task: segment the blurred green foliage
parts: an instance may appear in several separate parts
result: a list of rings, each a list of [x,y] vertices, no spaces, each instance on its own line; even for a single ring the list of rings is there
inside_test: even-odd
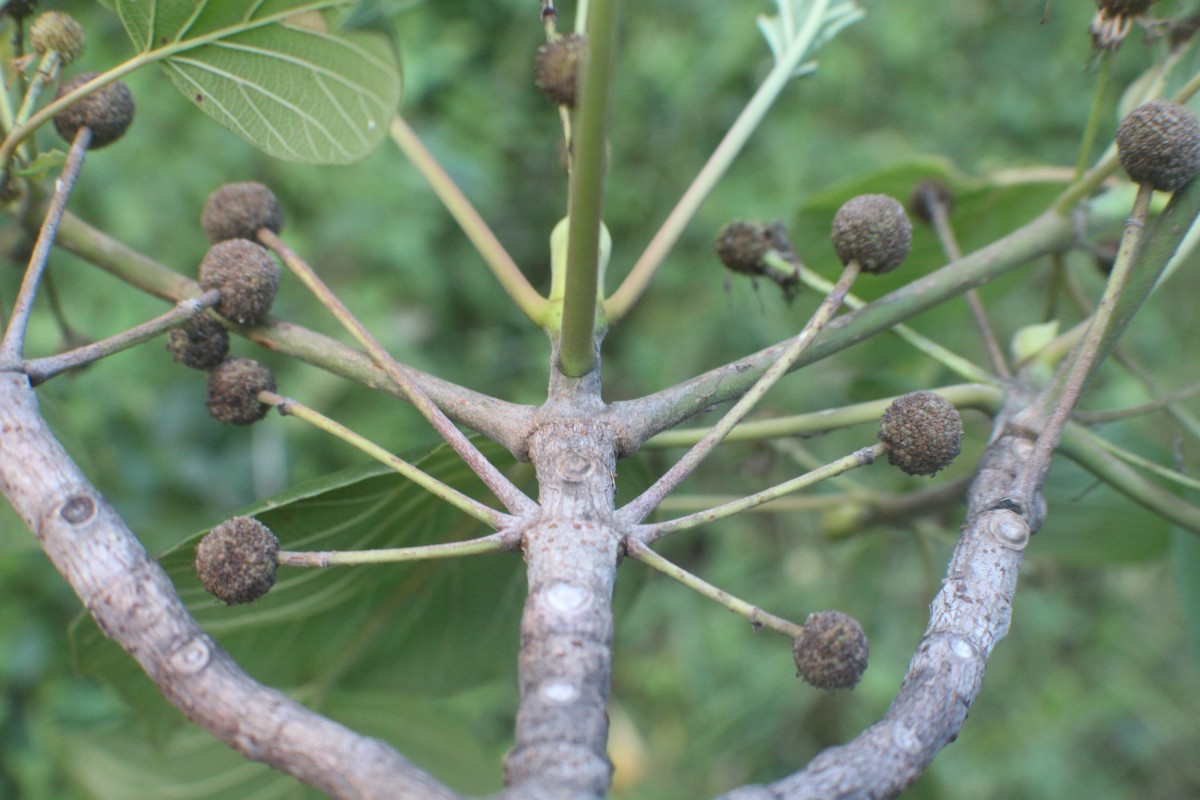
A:
[[[804,294],[790,307],[769,286],[729,283],[710,251],[717,228],[732,218],[785,219],[808,265],[834,274],[823,232],[840,199],[912,164],[934,164],[966,181],[1017,186],[958,222],[968,248],[1033,217],[1056,192],[1040,167],[1071,168],[1095,84],[1086,29],[1094,4],[1059,0],[1045,26],[1039,0],[1016,3],[865,0],[868,16],[820,52],[818,74],[791,86],[673,253],[642,304],[605,343],[606,397],[617,400],[657,390],[794,333],[817,300]],[[630,613],[618,622],[613,711],[618,797],[630,800],[690,799],[787,774],[825,746],[846,741],[886,710],[926,621],[962,511],[951,506],[905,524],[826,542],[817,512],[752,514],[666,541],[665,553],[725,588],[786,617],[833,606],[859,617],[871,639],[871,668],[853,694],[822,695],[795,680],[788,645],[657,576],[647,576]],[[1176,586],[1196,604],[1195,539],[1175,543],[1162,523],[1065,461],[1050,474],[1048,523],[1029,548],[1010,635],[996,650],[983,692],[961,735],[906,795],[915,798],[1180,798],[1199,794],[1200,676]],[[401,361],[506,399],[537,404],[544,393],[548,347],[509,302],[411,166],[388,145],[359,164],[321,169],[273,162],[203,117],[152,67],[129,76],[139,114],[125,141],[90,158],[71,206],[81,217],[175,269],[190,273],[207,247],[197,221],[207,193],[228,180],[260,180],[275,188],[287,213],[286,236]],[[174,364],[156,342],[39,389],[45,413],[71,452],[154,552],[286,487],[363,462],[356,453],[275,415],[250,430],[222,428],[203,412],[204,377]],[[529,0],[394,0],[385,4],[397,31],[405,73],[405,114],[538,286],[548,284],[548,232],[566,210],[557,114],[531,85],[531,58],[543,34]],[[615,240],[608,287],[614,288],[767,70],[770,58],[752,18],[770,4],[660,1],[626,5],[614,114],[607,222]],[[150,754],[133,738],[136,728],[112,692],[74,674],[65,631],[79,606],[6,508],[0,519],[0,796],[37,799],[108,796],[130,778],[122,757],[195,767],[222,749],[192,737]],[[882,337],[793,375],[772,392],[760,414],[791,414],[940,384],[952,376],[897,341]],[[261,358],[275,369],[282,391],[323,410],[397,452],[430,444],[434,437],[409,407],[236,341],[234,352]],[[1122,344],[1170,391],[1197,381],[1197,264],[1151,301]],[[60,252],[51,271],[72,328],[95,339],[161,312],[163,306]],[[462,738],[458,718],[499,772],[517,692],[510,682],[482,684],[450,700],[392,698],[446,718],[442,735]],[[684,493],[742,494],[796,473],[795,454],[767,445],[733,445],[686,483]],[[981,290],[1002,339],[1046,316],[1050,266],[1036,263]],[[1162,463],[1197,466],[1167,418],[1156,415],[1106,427],[1105,435]],[[132,54],[116,17],[95,3],[61,2],[87,26],[89,50],[75,70],[100,70]],[[984,354],[961,302],[914,319],[912,326],[981,363]],[[1117,57],[1099,140],[1112,136],[1120,91],[1153,63],[1158,47],[1133,34]],[[1120,407],[1148,399],[1124,371],[1110,366],[1085,402],[1088,408]],[[329,317],[293,282],[285,282],[277,313],[336,335]],[[814,459],[826,461],[874,439],[864,428],[801,443]],[[879,466],[852,476],[854,484],[892,493],[926,486]],[[967,474],[989,433],[986,419],[969,417],[966,453],[938,482]],[[62,335],[47,312],[31,329],[31,353],[53,352]],[[918,231],[918,257],[905,267],[911,276],[940,266],[926,231]],[[0,266],[0,306],[8,309],[21,272]],[[1066,265],[1090,291],[1102,281],[1087,258]],[[672,455],[650,452],[621,470],[665,469]],[[856,290],[871,298],[906,279],[899,273]],[[630,594],[643,568],[627,564],[617,592]],[[377,732],[410,749],[421,742],[382,724]],[[1163,2],[1160,14],[1190,10],[1188,2]],[[21,251],[12,228],[0,230],[10,250]],[[1060,302],[1064,326],[1079,318]]]

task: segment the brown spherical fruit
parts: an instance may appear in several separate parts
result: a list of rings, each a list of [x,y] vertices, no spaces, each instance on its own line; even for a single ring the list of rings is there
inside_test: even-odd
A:
[[[284,219],[282,207],[273,192],[266,186],[257,182],[228,183],[215,191],[207,198],[202,214],[201,224],[210,242],[215,243],[232,239],[255,240],[259,229],[266,228],[276,233],[282,230]]]
[[[576,101],[578,77],[585,48],[585,38],[576,34],[569,34],[540,46],[537,52],[535,70],[535,85],[550,99],[558,105],[574,108]]]
[[[29,38],[32,48],[39,56],[51,51],[58,53],[62,64],[67,65],[78,59],[83,54],[85,38],[83,27],[68,14],[56,11],[50,11],[39,15],[30,26]]]
[[[235,517],[218,525],[198,543],[193,567],[205,588],[213,596],[229,605],[250,603],[264,596],[275,585],[277,564],[276,557],[280,547],[278,539],[265,525],[252,517]]]
[[[909,201],[909,209],[918,219],[927,224],[933,224],[937,209],[941,208],[948,215],[953,206],[955,198],[951,188],[941,180],[930,179],[922,182],[913,189]]]
[[[256,325],[266,321],[277,292],[280,272],[279,266],[264,247],[246,239],[231,239],[214,244],[207,252],[199,267],[199,283],[205,290],[216,289],[222,294],[215,308],[220,315],[240,325]]]
[[[856,619],[839,611],[821,611],[809,615],[804,624],[803,633],[793,641],[793,653],[799,676],[815,687],[828,690],[851,689],[858,683],[868,664],[868,642],[865,633]]]
[[[224,326],[210,316],[201,314],[169,332],[168,336],[167,349],[175,361],[195,369],[207,370],[218,366],[225,358],[229,351],[229,335]]]
[[[135,108],[132,94],[126,85],[118,80],[110,83],[77,101],[54,117],[54,125],[61,138],[68,143],[73,142],[78,130],[83,127],[88,127],[93,135],[88,149],[100,149],[121,138],[133,120]],[[97,73],[83,73],[62,84],[56,94],[59,99],[97,77]]]
[[[17,19],[22,19],[32,14],[38,4],[38,0],[9,0],[9,2],[0,9],[0,16],[7,15]]]
[[[911,247],[912,227],[902,205],[891,196],[880,194],[856,196],[845,203],[836,214],[832,226],[831,237],[835,250],[844,265],[856,260],[864,272],[882,274],[892,271],[904,261]]]
[[[883,415],[878,435],[879,440],[887,445],[889,462],[907,474],[929,476],[948,466],[960,452],[963,430],[961,418],[956,408],[946,399],[932,392],[922,390],[901,396],[890,404]]]
[[[209,372],[206,406],[211,416],[223,423],[238,425],[248,425],[262,419],[270,408],[258,400],[258,393],[264,391],[275,392],[276,382],[271,371],[258,362],[244,358],[232,358],[224,361]]]
[[[718,234],[715,246],[716,254],[726,268],[734,272],[752,275],[760,274],[764,271],[763,259],[772,246],[771,238],[768,234],[764,225],[758,222],[735,220],[725,225]]]
[[[1116,136],[1119,159],[1131,178],[1137,183],[1146,184],[1159,191],[1172,192],[1187,184],[1200,170],[1200,122],[1190,109],[1174,102],[1160,99],[1138,106],[1121,121]]]

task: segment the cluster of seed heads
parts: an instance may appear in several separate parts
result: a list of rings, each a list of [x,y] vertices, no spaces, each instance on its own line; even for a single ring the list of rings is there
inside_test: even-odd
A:
[[[838,611],[823,611],[810,614],[804,624],[802,633],[793,641],[793,653],[799,676],[814,687],[828,690],[851,689],[856,685],[867,668],[868,658],[868,642],[863,628],[853,617]]]
[[[218,599],[230,605],[250,603],[262,597],[274,586],[276,579],[277,557],[280,547],[277,537],[262,523],[251,517],[234,517],[217,526],[200,541],[196,549],[194,568],[206,591]]]
[[[912,227],[903,207],[896,199],[884,194],[869,194],[855,197],[845,203],[835,215],[832,226],[831,237],[836,253],[843,263],[857,262],[865,273],[882,274],[892,271],[904,261],[911,249]]]
[[[1128,113],[1119,125],[1116,138],[1119,158],[1123,166],[1134,181],[1162,192],[1172,192],[1184,187],[1200,170],[1200,122],[1190,109],[1174,102],[1160,99],[1143,104]]]
[[[932,476],[950,464],[960,452],[963,430],[961,418],[956,408],[946,399],[932,392],[922,390],[901,396],[890,404],[882,417],[878,437],[887,447],[889,462],[908,475]]]
[[[73,142],[78,131],[85,127],[91,130],[89,149],[99,149],[118,140],[127,130],[133,119],[135,108],[132,93],[124,83],[118,80],[111,82],[78,100],[53,118],[53,122],[57,132],[68,143]],[[58,89],[57,98],[61,98],[98,77],[98,73],[83,73],[65,82]]]

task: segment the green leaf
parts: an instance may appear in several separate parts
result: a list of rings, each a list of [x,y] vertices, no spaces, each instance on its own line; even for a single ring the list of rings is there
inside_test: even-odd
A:
[[[321,694],[334,687],[445,695],[497,678],[512,676],[515,670],[519,616],[524,597],[524,570],[517,554],[500,554],[429,562],[322,570],[281,568],[277,584],[266,597],[248,606],[226,607],[207,595],[192,571],[193,552],[202,530],[160,557],[188,608],[203,628],[255,678],[285,690],[306,690],[314,698],[309,704],[322,711]],[[359,549],[412,546],[472,538],[488,532],[483,526],[385,468],[373,466],[341,473],[301,486],[240,513],[256,516],[277,534],[285,550]],[[84,671],[113,686],[158,733],[179,718],[129,656],[102,635],[89,616],[78,621],[71,632],[77,663]],[[447,484],[481,499],[487,494],[481,483],[449,448],[442,447],[415,463]],[[487,444],[482,447],[493,463],[513,464],[498,446]]]
[[[322,798],[320,791],[299,785],[291,776],[245,759],[212,736],[193,726],[179,731],[160,746],[151,745],[126,726],[95,733],[70,733],[63,736],[64,762],[74,782],[97,800],[157,800],[168,797],[192,800],[225,800],[229,798],[279,799]],[[455,711],[439,700],[390,692],[335,692],[328,697],[324,710],[333,718],[360,732],[388,741],[420,767],[440,777],[459,793],[482,794],[500,789],[500,774],[493,756],[475,743],[473,731]]]
[[[317,163],[348,163],[365,157],[382,141],[401,95],[400,65],[391,37],[379,31],[380,26],[349,0],[266,0],[252,4],[211,0],[117,0],[117,11],[143,62],[159,61],[176,87],[205,113],[250,143],[273,156],[290,161]]]
[[[14,175],[29,178],[33,180],[39,180],[53,170],[59,169],[66,162],[66,154],[60,149],[51,149],[40,153],[24,167],[14,171]]]

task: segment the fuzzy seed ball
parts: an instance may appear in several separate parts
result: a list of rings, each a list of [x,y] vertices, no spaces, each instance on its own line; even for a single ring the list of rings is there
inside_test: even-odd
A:
[[[585,50],[585,39],[577,34],[569,34],[540,46],[537,52],[535,68],[535,85],[555,104],[571,108],[575,107],[580,62]]]
[[[222,316],[240,325],[256,325],[266,321],[277,292],[280,272],[279,266],[264,247],[246,239],[231,239],[212,245],[199,266],[199,283],[205,290],[218,289],[222,295],[214,309]]]
[[[892,271],[904,261],[911,247],[912,226],[902,205],[889,195],[875,194],[855,197],[848,201],[839,209],[833,221],[831,236],[837,254],[844,264],[857,260],[864,272],[882,274]]]
[[[207,370],[217,366],[225,359],[229,350],[229,336],[227,330],[212,317],[201,314],[177,328],[172,329],[168,335],[167,350],[175,361],[194,369]]]
[[[255,182],[243,182],[223,185],[208,197],[202,213],[201,224],[210,242],[215,243],[231,239],[255,240],[258,229],[265,227],[278,234],[282,229],[284,220],[282,207],[273,192],[263,184]]]
[[[79,100],[54,117],[54,125],[61,138],[69,144],[73,141],[78,130],[86,126],[92,130],[92,138],[88,149],[100,149],[122,137],[132,121],[135,109],[132,93],[122,81],[114,81]],[[96,73],[85,73],[75,77],[61,85],[57,93],[59,99],[96,77]]]
[[[1200,170],[1200,122],[1190,109],[1174,102],[1160,99],[1148,102],[1134,109],[1120,123],[1116,137],[1119,159],[1131,178],[1139,184],[1146,184],[1159,191],[1172,192],[1187,184]]]
[[[194,568],[205,589],[213,596],[229,605],[250,603],[262,597],[274,586],[276,579],[276,555],[280,548],[278,539],[268,528],[256,519],[248,517],[234,517],[217,526],[200,541],[196,549]]]
[[[888,446],[889,462],[907,474],[930,476],[949,465],[960,451],[963,429],[960,414],[948,400],[932,392],[922,390],[901,396],[890,404],[883,415],[878,435],[879,440]]]
[[[51,51],[58,52],[62,65],[67,65],[78,59],[83,54],[85,37],[83,27],[68,14],[56,11],[51,11],[40,14],[30,27],[29,38],[32,48],[39,56]]]
[[[763,259],[772,246],[764,225],[758,222],[736,220],[725,225],[718,234],[715,247],[716,254],[726,268],[734,272],[753,275],[763,273]]]
[[[947,214],[952,210],[955,198],[951,188],[941,181],[936,179],[931,179],[922,182],[915,187],[910,197],[909,204],[909,209],[918,219],[927,224],[932,224],[935,217],[935,208],[940,207],[944,208]]]
[[[38,4],[38,0],[10,0],[0,11],[0,16],[7,15],[17,19],[22,19],[32,14]]]
[[[225,424],[244,425],[252,424],[263,418],[269,409],[267,405],[260,402],[257,396],[260,391],[275,391],[276,383],[272,373],[263,365],[253,360],[244,358],[232,358],[224,361],[209,372],[206,405],[211,416]]]
[[[852,689],[859,681],[868,664],[868,642],[865,633],[856,619],[839,611],[821,611],[809,615],[804,624],[804,632],[793,642],[793,653],[799,676],[814,687],[827,690]]]

